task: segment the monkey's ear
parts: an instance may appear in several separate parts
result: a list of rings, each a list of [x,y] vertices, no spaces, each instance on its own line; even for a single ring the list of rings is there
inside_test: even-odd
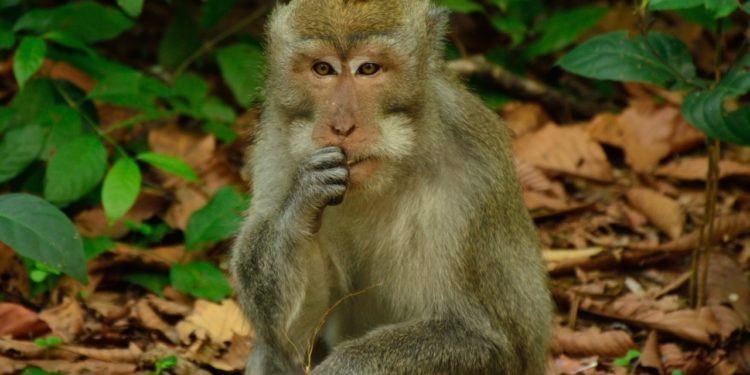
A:
[[[446,32],[448,27],[450,11],[447,8],[435,6],[430,6],[427,12],[426,27],[428,43],[431,45],[433,52],[433,56],[442,56],[444,47],[443,45]]]

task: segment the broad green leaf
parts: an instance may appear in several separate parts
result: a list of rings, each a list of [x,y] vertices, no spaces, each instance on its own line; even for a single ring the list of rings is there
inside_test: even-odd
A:
[[[52,8],[36,8],[24,13],[14,26],[14,31],[29,31],[42,34],[52,31],[64,32],[73,36],[85,43],[92,43],[112,39],[131,27],[133,23],[130,19],[117,9],[90,1],[79,1]]]
[[[201,12],[200,23],[202,27],[207,28],[215,26],[231,9],[235,2],[235,0],[209,0],[204,2],[201,8]]]
[[[133,284],[138,285],[150,291],[159,296],[163,297],[163,290],[169,283],[169,278],[167,275],[160,273],[134,272],[122,275],[123,280],[127,281]]]
[[[46,172],[45,178],[44,195],[46,199],[53,203],[65,205],[82,197],[100,183],[106,170],[107,151],[97,137],[92,135],[82,135],[62,146],[54,156],[50,158]]]
[[[60,375],[60,373],[58,372],[53,372],[55,373],[45,371],[45,370],[35,367],[26,367],[23,372],[20,373],[20,375]]]
[[[177,359],[175,355],[171,355],[164,358],[158,360],[155,364],[155,370],[150,375],[160,375],[163,371],[174,367],[177,363]]]
[[[128,71],[126,72],[114,72],[101,79],[89,94],[89,98],[94,99],[98,99],[109,96],[117,95],[138,94],[140,90],[143,74],[136,71]]]
[[[27,85],[19,91],[13,99],[10,106],[14,109],[15,114],[22,123],[34,123],[40,113],[57,104],[61,104],[62,102],[52,80],[44,79],[36,79],[29,81]]]
[[[113,240],[107,237],[101,236],[103,237],[83,238],[84,253],[86,260],[90,260],[95,258],[99,255],[105,252],[113,250],[117,244]]]
[[[720,88],[712,90],[706,90],[692,93],[686,96],[681,107],[682,114],[688,122],[706,134],[709,138],[716,139],[729,143],[746,145],[750,144],[750,116],[746,116],[750,112],[746,108],[728,115],[723,107],[724,99],[728,96],[728,92]]]
[[[490,18],[491,25],[499,32],[509,35],[512,41],[511,47],[516,47],[523,41],[528,29],[526,24],[521,19],[508,16],[494,16]]]
[[[189,165],[182,160],[168,155],[149,152],[145,152],[137,155],[137,159],[147,163],[164,171],[181,177],[191,182],[195,182],[198,181],[198,177]]]
[[[749,92],[750,92],[750,53],[746,54],[734,64],[730,70],[722,79],[718,86],[727,91],[728,95],[733,96],[741,96]]]
[[[633,360],[638,358],[641,354],[640,351],[631,349],[627,352],[625,356],[618,358],[613,361],[613,365],[618,366],[628,366]]]
[[[571,44],[586,31],[597,24],[606,12],[608,8],[593,6],[584,6],[569,10],[558,12],[550,16],[546,21],[539,23],[535,31],[541,34],[541,37],[535,42],[528,46],[524,52],[530,58],[561,50]]]
[[[263,79],[264,71],[264,63],[262,51],[260,47],[252,44],[242,43],[237,43],[221,49],[217,51],[217,59],[220,70],[225,83],[229,86],[235,98],[240,105],[244,107],[249,106],[258,96]]]
[[[0,21],[0,50],[11,48],[15,43],[15,36],[12,29],[5,24]]]
[[[45,129],[37,125],[27,125],[10,130],[5,133],[0,141],[0,182],[5,182],[15,177],[35,160],[41,151],[47,133]]]
[[[201,47],[201,37],[198,31],[200,29],[193,19],[191,14],[187,10],[182,8],[177,9],[169,23],[159,46],[158,55],[159,65],[167,69],[173,69],[180,65],[185,59]]]
[[[705,0],[705,6],[713,15],[715,19],[723,18],[729,15],[735,11],[739,6],[739,0]]]
[[[15,78],[20,88],[23,88],[27,80],[37,72],[42,65],[47,49],[46,44],[43,39],[31,36],[27,36],[22,39],[15,53],[13,61],[13,70]]]
[[[649,33],[647,39],[640,36],[629,40],[626,32],[621,31],[599,35],[588,40],[560,59],[557,64],[566,70],[590,78],[623,81],[635,81],[651,83],[670,88],[684,83],[680,79],[691,81],[695,80],[696,74],[695,67],[686,46],[676,38],[667,34],[656,32]]]
[[[27,257],[61,271],[82,282],[87,283],[84,253],[81,239],[73,224],[64,213],[46,201],[33,195],[13,193],[0,196],[0,240],[15,250],[19,255]]]
[[[479,11],[483,11],[484,10],[482,6],[476,2],[472,0],[437,0],[436,3],[441,6],[443,6],[455,12],[467,13]]]
[[[123,216],[134,204],[141,188],[141,173],[137,163],[128,157],[125,157],[120,159],[112,166],[104,180],[102,188],[102,204],[107,218],[111,223]]]
[[[245,202],[241,195],[229,187],[223,187],[217,191],[211,199],[204,207],[193,213],[189,219],[185,232],[185,244],[187,249],[192,250],[199,249],[202,245],[230,238],[237,230],[241,217],[241,213],[246,207]]]
[[[196,107],[200,106],[208,96],[209,90],[209,85],[204,79],[194,74],[187,73],[181,75],[175,79],[172,91],[174,95],[185,98],[191,106]]]
[[[141,14],[144,0],[117,0],[118,5],[122,8],[125,13],[132,17],[137,17]]]
[[[77,111],[65,105],[55,105],[42,112],[38,120],[39,124],[49,128],[49,134],[46,139],[40,158],[43,160],[47,160],[55,154],[59,148],[73,139],[82,134],[81,119]]]
[[[51,31],[44,34],[43,38],[65,47],[77,50],[85,53],[91,55],[96,55],[95,51],[85,43],[74,36],[70,34],[64,32],[56,31]]]
[[[219,99],[215,97],[211,97],[202,104],[201,111],[202,115],[207,119],[217,121],[228,123],[232,123],[236,120],[236,115],[233,109],[229,106],[224,103]]]
[[[205,262],[194,262],[186,264],[173,264],[170,270],[170,284],[177,290],[191,295],[197,298],[201,298],[216,302],[219,302],[228,296],[232,290],[226,278],[222,272],[214,266]]]
[[[57,49],[54,49],[49,52],[50,58],[56,61],[66,62],[81,70],[90,76],[93,80],[100,81],[110,75],[117,73],[125,73],[134,71],[135,70],[116,61],[106,59],[96,55],[74,53]]]
[[[0,10],[17,6],[21,3],[21,0],[0,0]]]
[[[235,131],[228,125],[220,122],[208,121],[202,126],[202,130],[207,133],[210,133],[216,136],[217,139],[223,142],[228,144],[232,142],[237,139],[237,135]]]
[[[742,11],[744,11],[746,13],[750,14],[750,2],[745,2],[741,7]]]
[[[705,0],[650,0],[649,5],[649,10],[663,10],[682,9],[695,7],[701,5],[703,5]]]

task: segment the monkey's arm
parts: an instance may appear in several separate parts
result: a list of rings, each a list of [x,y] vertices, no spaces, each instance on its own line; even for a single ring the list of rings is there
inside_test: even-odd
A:
[[[239,299],[257,331],[258,338],[247,370],[247,374],[276,374],[301,373],[307,338],[311,335],[317,321],[326,309],[330,291],[327,278],[328,274],[323,257],[313,235],[317,231],[322,210],[328,205],[340,201],[345,191],[348,174],[343,153],[337,148],[325,148],[314,153],[304,160],[299,167],[290,190],[276,210],[267,213],[251,211],[234,245],[232,267],[237,280]]]

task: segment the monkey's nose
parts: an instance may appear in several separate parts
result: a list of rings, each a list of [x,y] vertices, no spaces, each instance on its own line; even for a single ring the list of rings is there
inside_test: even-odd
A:
[[[332,132],[336,135],[342,137],[346,137],[352,134],[356,127],[353,121],[343,121],[339,122],[334,122],[330,127]]]

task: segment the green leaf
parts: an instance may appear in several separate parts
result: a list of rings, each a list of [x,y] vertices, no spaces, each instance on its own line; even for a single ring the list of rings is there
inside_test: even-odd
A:
[[[241,195],[229,187],[223,187],[217,191],[208,203],[202,208],[194,212],[189,219],[185,232],[185,244],[187,249],[192,250],[199,249],[202,245],[230,238],[236,232],[241,220],[241,213],[246,208],[246,204]]]
[[[469,13],[471,12],[482,11],[484,10],[482,6],[476,2],[471,0],[437,0],[436,3],[441,6],[443,6],[455,12]]]
[[[40,158],[46,160],[53,156],[61,147],[82,134],[81,119],[77,111],[65,105],[55,105],[45,110],[41,113],[38,121],[41,125],[49,128],[50,130],[43,148]]]
[[[87,238],[83,238],[84,253],[86,260],[90,260],[95,258],[99,255],[105,252],[113,250],[117,244],[113,240],[107,237],[101,236],[99,237]]]
[[[170,270],[170,281],[172,286],[177,290],[191,295],[197,298],[201,298],[216,302],[220,301],[228,296],[232,290],[226,278],[222,272],[211,264],[204,262],[193,262],[186,264],[173,264]]]
[[[623,81],[634,81],[651,83],[670,88],[684,83],[678,77],[691,81],[695,80],[696,74],[695,67],[686,46],[678,39],[667,34],[655,32],[649,33],[647,39],[640,36],[633,39],[629,39],[626,32],[621,31],[599,35],[588,40],[560,59],[557,64],[566,70],[590,78]]]
[[[198,177],[189,165],[182,160],[168,155],[149,152],[145,152],[137,155],[136,159],[147,163],[166,172],[179,176],[191,182],[195,182],[198,181]]]
[[[125,157],[120,159],[114,164],[105,177],[102,189],[102,204],[108,220],[111,223],[123,216],[134,204],[141,188],[141,173],[137,163],[132,159]]]
[[[143,89],[147,82],[143,74],[137,71],[117,71],[104,77],[88,95],[89,99],[95,99],[122,106],[140,109],[146,112],[156,112],[157,110],[150,95],[146,94]],[[153,82],[151,82],[150,87],[153,86]]]
[[[79,1],[52,8],[36,8],[24,13],[14,26],[14,31],[29,31],[41,34],[52,31],[65,32],[86,43],[91,43],[113,39],[133,25],[132,21],[117,9],[99,4],[91,1]]]
[[[200,23],[202,27],[207,28],[215,26],[231,9],[235,2],[235,0],[209,0],[204,2],[201,8],[201,12]]]
[[[746,107],[731,114],[726,113],[723,107],[724,99],[730,94],[720,87],[713,90],[706,90],[692,93],[686,96],[681,107],[682,114],[688,122],[706,134],[709,138],[716,139],[733,144],[750,145],[750,108]]]
[[[576,41],[577,38],[592,27],[596,25],[606,12],[608,8],[595,6],[584,6],[569,10],[558,12],[550,16],[546,21],[538,23],[535,31],[541,33],[541,37],[535,42],[528,46],[524,52],[530,58],[561,50]]]
[[[28,367],[19,375],[58,375],[61,373],[57,372],[53,372],[55,373],[45,371],[45,370],[35,367]]]
[[[618,358],[613,361],[613,365],[618,366],[628,366],[633,360],[638,358],[641,354],[639,350],[629,350],[628,351],[624,357]]]
[[[73,35],[64,32],[56,31],[51,31],[44,34],[43,38],[65,47],[80,51],[90,55],[96,55],[96,51],[94,50],[85,43]]]
[[[237,43],[221,49],[217,51],[217,61],[224,81],[230,88],[235,98],[240,105],[244,107],[249,106],[258,96],[263,79],[264,73],[264,63],[262,51],[260,47],[252,44],[244,43]]]
[[[35,345],[42,348],[46,349],[50,349],[57,346],[61,345],[63,342],[62,338],[61,338],[57,336],[49,336],[45,338],[38,338],[34,340]]]
[[[44,195],[46,199],[53,203],[65,205],[80,198],[93,189],[102,179],[106,170],[107,151],[96,136],[84,135],[72,140],[60,148],[57,154],[50,158],[45,177]]]
[[[88,282],[87,277],[82,241],[74,226],[65,214],[49,203],[33,195],[14,193],[0,196],[0,240],[15,250],[19,255],[30,258],[52,268],[57,269],[84,283]]]
[[[180,7],[174,14],[159,45],[158,56],[159,65],[167,69],[173,69],[180,65],[185,59],[201,47],[201,37],[198,31],[200,28],[193,19],[190,13],[185,9]]]
[[[41,151],[47,133],[45,129],[37,125],[28,125],[10,130],[5,133],[0,141],[0,176],[0,182],[5,182],[15,177],[35,160]]]
[[[10,27],[6,27],[8,26],[0,21],[0,50],[11,48],[15,43],[15,36],[13,32]]]
[[[181,97],[187,100],[190,105],[194,107],[199,107],[205,100],[208,97],[209,89],[208,83],[202,78],[194,74],[187,73],[179,76],[175,79],[172,91],[174,95]]]
[[[235,121],[236,115],[233,109],[224,103],[219,99],[215,97],[211,97],[202,104],[201,111],[202,115],[207,119],[222,122],[231,123]]]
[[[42,65],[47,50],[46,43],[42,39],[35,37],[27,36],[22,39],[15,53],[13,61],[13,70],[15,78],[20,88],[23,88],[27,80],[37,72]]]
[[[650,0],[649,5],[649,10],[665,10],[682,9],[695,7],[701,5],[703,5],[705,0]]]
[[[739,0],[705,0],[705,5],[706,9],[710,11],[715,19],[723,18],[729,15],[735,11],[739,6]]]
[[[209,121],[202,126],[202,130],[207,133],[210,133],[216,136],[217,139],[227,144],[232,142],[237,139],[237,135],[231,127],[224,123],[219,122]]]
[[[132,273],[128,273],[122,276],[123,280],[142,287],[163,298],[163,290],[169,283],[169,277],[166,275],[161,273],[133,272]]]
[[[34,123],[41,112],[61,102],[53,81],[46,79],[37,79],[29,81],[27,85],[18,92],[11,102],[11,106],[14,110],[16,115],[21,123]]]
[[[750,53],[746,54],[734,64],[730,70],[722,79],[718,86],[727,91],[728,95],[733,96],[741,96],[749,92],[750,92]]]
[[[511,48],[516,47],[522,42],[527,32],[527,26],[522,19],[508,16],[493,16],[489,19],[492,25],[499,32],[509,35],[512,41]]]
[[[122,8],[125,13],[132,17],[137,17],[141,14],[143,6],[143,0],[117,0],[118,5]]]
[[[160,375],[163,371],[174,367],[177,363],[177,359],[175,355],[171,355],[164,358],[158,360],[155,364],[155,370],[149,374],[152,375]]]

